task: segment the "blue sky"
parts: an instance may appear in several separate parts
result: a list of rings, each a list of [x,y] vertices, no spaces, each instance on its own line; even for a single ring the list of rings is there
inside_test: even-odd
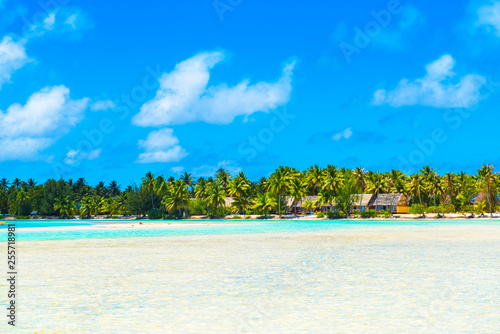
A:
[[[353,2],[232,0],[202,1],[127,1],[113,2],[66,0],[27,1],[1,0],[0,50],[0,177],[45,180],[49,178],[77,178],[83,176],[90,182],[118,180],[122,185],[139,181],[146,171],[175,176],[186,171],[198,176],[209,176],[221,167],[235,173],[243,170],[253,179],[270,174],[280,164],[302,169],[315,165],[359,166],[382,171],[396,168],[410,173],[429,163],[442,171],[474,171],[483,163],[499,164],[498,109],[500,98],[500,71],[498,57],[500,45],[500,1],[357,1]]]

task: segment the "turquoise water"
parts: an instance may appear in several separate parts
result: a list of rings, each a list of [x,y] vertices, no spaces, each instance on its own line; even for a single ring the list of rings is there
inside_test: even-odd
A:
[[[76,223],[72,221],[46,221],[40,222],[16,221],[17,239],[21,241],[48,240],[95,239],[110,238],[151,237],[174,236],[217,235],[293,232],[316,232],[337,229],[360,229],[372,226],[420,226],[473,225],[481,225],[485,224],[492,225],[500,224],[500,220],[400,220],[371,220],[367,221],[353,220],[333,220],[297,221],[284,220],[276,221],[267,221],[238,222],[234,221],[201,221],[205,224],[215,224],[207,225],[164,227],[151,227],[141,226],[135,221],[130,221],[130,227],[115,228],[112,223],[107,223],[92,221],[81,221]],[[53,230],[45,230],[33,229],[33,227],[63,227],[63,229]],[[190,225],[197,221],[189,221]],[[65,230],[64,227],[72,227]],[[120,223],[127,223],[121,220]]]
[[[14,221],[6,221],[4,225],[0,225],[0,229],[7,229],[7,224],[14,224],[18,228],[27,228],[50,227],[57,227],[78,226],[87,226],[94,225],[96,222],[86,221],[77,221],[77,222],[69,220],[46,220],[42,221],[24,220],[16,220]]]

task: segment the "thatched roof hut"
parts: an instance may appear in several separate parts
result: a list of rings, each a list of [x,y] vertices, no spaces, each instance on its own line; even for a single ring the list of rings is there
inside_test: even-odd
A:
[[[374,197],[372,194],[355,194],[350,197],[354,199],[353,206],[356,207],[369,207],[373,205]]]
[[[487,202],[488,204],[488,199],[486,195],[486,193],[482,192],[483,193],[479,193],[474,199],[473,204],[476,205],[477,205],[479,201],[483,200]],[[491,199],[493,205],[494,204],[500,204],[500,200],[498,197],[494,196],[493,195]]]
[[[378,194],[373,202],[373,206],[377,207],[378,206],[409,206],[409,204],[406,197],[402,194],[398,193],[394,194]]]

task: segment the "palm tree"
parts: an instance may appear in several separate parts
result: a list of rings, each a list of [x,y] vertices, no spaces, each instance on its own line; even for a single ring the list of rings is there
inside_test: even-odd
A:
[[[180,179],[184,182],[191,191],[194,189],[192,189],[193,185],[193,179],[192,174],[185,172],[181,177]]]
[[[476,210],[478,214],[482,217],[484,217],[484,213],[486,209],[487,202],[484,200],[479,200],[476,205]]]
[[[360,189],[361,194],[364,194],[366,186],[365,173],[364,168],[358,167],[357,167],[353,170],[353,174],[355,178],[355,182],[356,186]],[[359,201],[359,205],[361,208],[362,200],[363,196],[358,196],[360,197]]]
[[[146,173],[146,175],[140,180],[142,181],[141,185],[147,189],[151,194],[151,200],[153,209],[155,209],[154,205],[153,194],[154,189],[155,185],[155,174],[152,174],[150,171]]]
[[[77,211],[77,209],[75,203],[71,200],[69,196],[65,196],[61,195],[61,196],[55,199],[54,209],[55,211],[59,211],[61,219],[62,218],[71,218]]]
[[[221,183],[216,183],[214,182],[210,184],[208,191],[208,205],[212,208],[213,208],[215,212],[219,211],[219,208],[223,207],[225,204],[226,193]],[[222,217],[223,215],[223,211],[219,212]]]
[[[477,189],[476,187],[475,180],[470,176],[462,172],[461,171],[459,178],[459,191],[458,198],[462,204],[468,206],[472,218],[474,217],[473,208],[473,200],[477,193]]]
[[[377,173],[370,171],[366,173],[366,192],[371,193],[369,194],[377,195],[384,192],[384,184],[382,180],[381,182],[380,174],[377,170]]]
[[[120,212],[123,215],[125,211],[126,207],[126,203],[127,197],[126,193],[120,193],[115,199],[116,207]]]
[[[261,193],[254,199],[253,204],[253,208],[258,211],[258,212],[267,216],[270,212],[276,205],[276,200],[268,193]]]
[[[312,209],[313,211],[315,207],[315,203],[309,198],[304,201],[303,202],[304,211],[305,210],[309,211],[307,212],[310,213],[311,213]]]
[[[493,165],[483,165],[481,169],[478,170],[477,175],[479,183],[480,190],[485,193],[487,201],[489,205],[490,212],[490,216],[493,217],[492,212],[493,212],[492,203],[492,197],[496,197],[495,185],[495,181],[497,173],[493,173],[494,167]]]
[[[302,180],[301,176],[295,175],[297,176],[292,177],[290,184],[289,191],[289,195],[293,202],[292,206],[296,211],[296,207],[297,203],[307,196],[306,188],[306,184],[307,183]]]
[[[238,175],[234,178],[230,180],[228,187],[228,193],[230,197],[235,197],[235,202],[232,203],[238,208],[238,213],[241,214],[243,207],[247,205],[249,201],[243,199],[247,197],[248,191],[250,190],[250,186],[245,176]]]
[[[325,189],[331,192],[335,195],[338,194],[338,191],[342,185],[343,179],[342,175],[338,169],[337,168],[337,167],[331,165],[327,165],[327,167],[323,172],[322,182],[321,185],[322,185],[322,189]]]
[[[0,189],[3,190],[8,190],[9,188],[10,183],[6,178],[2,178],[4,179],[0,180]]]
[[[426,191],[425,190],[425,184],[423,179],[422,176],[418,175],[419,174],[415,174],[413,175],[412,175],[410,180],[409,189],[410,194],[411,194],[416,197],[418,196],[420,204],[423,207],[421,196],[422,192]],[[425,219],[425,213],[424,211],[423,216]]]
[[[325,189],[323,189],[319,191],[318,197],[315,203],[321,207],[322,207],[326,205],[330,205],[330,207],[334,206],[332,205],[335,199],[335,197],[332,192]]]
[[[115,197],[119,195],[120,193],[120,187],[121,187],[117,182],[113,180],[109,185],[108,188],[109,194],[110,192],[111,197]]]
[[[92,198],[93,197],[87,196],[83,198],[80,204],[80,207],[79,212],[81,216],[86,217],[90,217],[92,214]]]
[[[170,185],[167,194],[163,199],[161,203],[164,207],[166,211],[177,210],[183,209],[182,210],[181,216],[184,217],[186,212],[186,203],[189,198],[189,196],[185,182],[181,180],[177,180],[173,185]]]
[[[37,183],[34,179],[30,178],[27,183],[27,184],[30,189],[34,188],[37,184]]]
[[[217,182],[223,187],[223,190],[226,190],[228,185],[231,178],[231,176],[229,172],[222,168],[220,168],[217,172],[215,177],[216,177]]]
[[[269,186],[268,190],[273,194],[278,196],[278,205],[279,217],[281,217],[281,199],[282,195],[286,195],[289,189],[292,175],[291,176],[291,171],[288,167],[284,167],[280,166],[271,176],[269,182]],[[286,210],[286,203],[285,208]]]
[[[316,165],[309,168],[306,173],[307,180],[309,184],[311,195],[316,195],[318,190],[321,186],[323,172],[321,168]]]
[[[22,183],[20,179],[19,178],[15,178],[13,182],[12,183],[12,187],[14,187],[16,189],[20,187]]]

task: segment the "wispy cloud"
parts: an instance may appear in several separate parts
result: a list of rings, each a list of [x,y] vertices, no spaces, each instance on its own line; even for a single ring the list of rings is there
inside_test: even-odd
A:
[[[4,148],[0,154],[0,160],[37,159],[38,153],[49,147],[83,118],[83,113],[88,104],[88,99],[72,100],[70,97],[70,90],[64,86],[53,86],[44,88],[30,96],[25,105],[18,104],[14,104],[7,108],[6,112],[0,112],[0,146]],[[5,150],[6,146],[10,148]]]
[[[148,136],[146,140],[140,140],[139,143],[140,148],[144,149],[145,153],[140,154],[136,162],[146,164],[144,163],[173,162],[178,162],[189,154],[179,145],[179,139],[173,135],[173,129],[168,128],[157,131],[151,132]]]
[[[142,106],[140,112],[133,119],[133,124],[140,126],[151,126],[181,124],[196,122],[203,122],[215,124],[229,124],[238,116],[247,116],[259,111],[267,112],[285,104],[289,101],[292,88],[291,82],[295,61],[284,66],[281,77],[275,82],[259,82],[252,85],[247,79],[232,87],[225,84],[207,87],[210,77],[210,70],[224,59],[224,52],[215,51],[201,53],[176,65],[172,72],[164,74],[159,80],[160,86],[155,98]]]
[[[91,111],[104,111],[115,108],[115,105],[113,101],[109,100],[100,100],[93,103],[92,103],[90,107]]]
[[[27,40],[42,36],[48,33],[57,34],[62,34],[85,30],[91,27],[92,25],[87,16],[83,11],[77,8],[71,8],[63,6],[59,6],[49,13],[47,13],[45,18],[39,22],[31,24],[24,37]]]
[[[500,35],[500,1],[489,1],[491,2],[487,5],[480,6],[477,12],[478,18],[476,24],[478,26],[484,26],[488,30],[493,30],[498,38]]]
[[[71,150],[67,152],[66,157],[64,161],[67,164],[71,165],[77,163],[78,161],[85,160],[94,160],[100,157],[102,150],[103,149],[95,149],[87,153],[76,150]]]
[[[14,72],[25,65],[29,60],[29,59],[25,51],[24,43],[20,42],[14,42],[11,37],[7,36],[2,39],[0,43],[0,88],[4,83],[9,82],[13,73]]]
[[[352,129],[353,128],[348,128],[332,136],[332,140],[334,141],[338,141],[342,139],[350,139],[353,134]]]
[[[413,81],[406,79],[401,80],[396,88],[391,91],[380,89],[375,92],[372,103],[376,105],[387,104],[394,107],[422,105],[438,108],[468,108],[478,103],[481,98],[480,93],[480,89],[486,82],[486,78],[476,74],[468,74],[460,78],[455,84],[450,81],[457,75],[452,71],[455,65],[455,61],[451,55],[444,55],[426,66],[426,75],[422,78],[417,79]]]
[[[179,175],[185,170],[185,168],[181,166],[177,166],[173,167],[169,170],[173,173]]]

